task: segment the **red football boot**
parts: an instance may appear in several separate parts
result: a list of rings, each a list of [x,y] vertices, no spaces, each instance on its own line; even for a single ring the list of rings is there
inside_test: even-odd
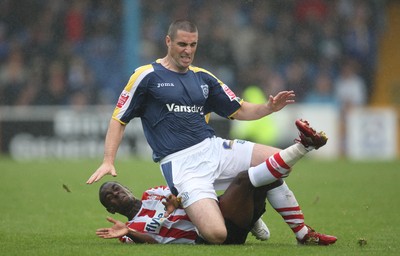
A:
[[[303,239],[297,239],[298,243],[298,244],[305,245],[327,245],[334,244],[337,240],[337,238],[333,236],[329,235],[321,234],[317,232],[313,229],[310,227],[306,225],[307,229],[308,227],[308,232],[304,237]]]
[[[299,142],[305,146],[306,148],[311,147],[317,149],[325,145],[326,144],[328,139],[325,133],[321,131],[317,133],[311,126],[310,128],[309,122],[305,120],[299,119],[294,123],[299,131],[299,135],[300,139],[296,139],[295,141]]]

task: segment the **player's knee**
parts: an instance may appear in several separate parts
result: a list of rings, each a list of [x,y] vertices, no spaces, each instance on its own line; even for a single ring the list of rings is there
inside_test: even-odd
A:
[[[252,186],[249,176],[248,171],[243,171],[239,173],[238,173],[234,181],[232,182],[236,182],[239,185],[249,187],[249,186],[253,187]]]
[[[227,231],[225,227],[225,225],[223,228],[217,229],[212,230],[214,231],[207,232],[202,234],[203,238],[208,242],[212,244],[221,244],[226,240],[227,236]]]

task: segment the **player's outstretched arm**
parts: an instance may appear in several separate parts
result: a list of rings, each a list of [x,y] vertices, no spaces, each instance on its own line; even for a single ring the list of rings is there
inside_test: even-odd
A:
[[[108,221],[114,224],[111,228],[101,228],[96,230],[96,235],[100,237],[105,239],[118,238],[128,234],[129,233],[129,229],[128,228],[125,224],[120,221],[114,219],[110,217],[107,217],[107,221]]]
[[[114,165],[115,158],[125,130],[125,126],[116,120],[112,119],[111,118],[110,122],[105,141],[104,152],[104,157],[102,165],[93,173],[86,183],[91,184],[101,179],[105,175],[110,174],[113,176],[117,176],[117,174]]]
[[[280,110],[286,106],[295,102],[295,95],[294,91],[281,91],[275,96],[270,95],[267,103],[261,104],[256,104],[248,102],[243,102],[241,107],[233,117],[234,119],[241,120],[257,120],[268,115]]]
[[[107,217],[107,221],[114,224],[111,228],[101,228],[96,230],[96,235],[100,237],[101,238],[107,239],[114,238],[119,238],[124,236],[128,236],[136,243],[146,243],[153,244],[158,243],[157,241],[150,236],[144,233],[141,233],[135,230],[128,227],[123,223],[110,217]]]
[[[91,184],[98,181],[99,180],[104,176],[109,174],[115,177],[117,174],[115,168],[113,164],[103,163],[90,177],[87,181],[86,183],[89,184]]]

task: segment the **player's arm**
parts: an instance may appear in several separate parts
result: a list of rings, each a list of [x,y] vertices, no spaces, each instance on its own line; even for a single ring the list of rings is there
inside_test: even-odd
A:
[[[128,232],[126,235],[132,239],[135,243],[143,243],[152,244],[156,244],[158,243],[155,239],[148,235],[144,233],[142,233],[128,227]]]
[[[114,119],[111,119],[109,125],[105,140],[104,153],[103,163],[101,165],[92,175],[87,181],[86,183],[91,184],[101,179],[105,175],[110,174],[113,176],[117,176],[117,174],[114,166],[114,162],[116,157],[117,151],[121,142],[126,126]]]
[[[137,231],[128,227],[123,223],[108,216],[107,221],[108,221],[114,224],[111,228],[101,228],[96,230],[96,235],[100,237],[105,239],[118,238],[125,236],[127,236],[132,239],[135,243],[146,243],[153,244],[157,243],[157,241],[148,235]]]
[[[241,106],[237,112],[233,115],[231,117],[238,120],[256,120],[278,111],[285,107],[286,105],[291,104],[295,102],[294,98],[295,96],[294,91],[281,91],[275,96],[270,95],[267,103],[263,104],[256,104],[244,101],[243,101]]]
[[[108,130],[106,135],[105,144],[103,163],[105,163],[113,165],[115,160],[116,154],[123,137],[126,125],[125,125],[114,119],[111,119],[110,121]]]

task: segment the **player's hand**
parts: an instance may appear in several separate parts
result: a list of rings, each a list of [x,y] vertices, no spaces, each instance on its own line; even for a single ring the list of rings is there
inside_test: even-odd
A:
[[[114,165],[105,163],[103,163],[91,176],[87,181],[86,183],[89,184],[93,184],[91,183],[96,182],[99,180],[104,176],[109,174],[113,176],[113,177],[117,176],[117,174]]]
[[[171,194],[166,199],[165,197],[165,201],[162,201],[162,202],[165,207],[166,211],[164,215],[166,217],[171,214],[174,210],[178,208],[182,208],[181,202],[181,198]]]
[[[267,105],[269,109],[273,112],[276,112],[280,110],[289,104],[295,103],[295,95],[294,91],[281,91],[275,96],[270,95],[269,98]]]
[[[125,224],[120,221],[114,219],[110,217],[107,217],[107,221],[108,221],[114,224],[111,228],[101,228],[96,230],[96,235],[100,237],[101,238],[109,239],[112,238],[118,238],[128,234],[129,230],[126,226]]]

